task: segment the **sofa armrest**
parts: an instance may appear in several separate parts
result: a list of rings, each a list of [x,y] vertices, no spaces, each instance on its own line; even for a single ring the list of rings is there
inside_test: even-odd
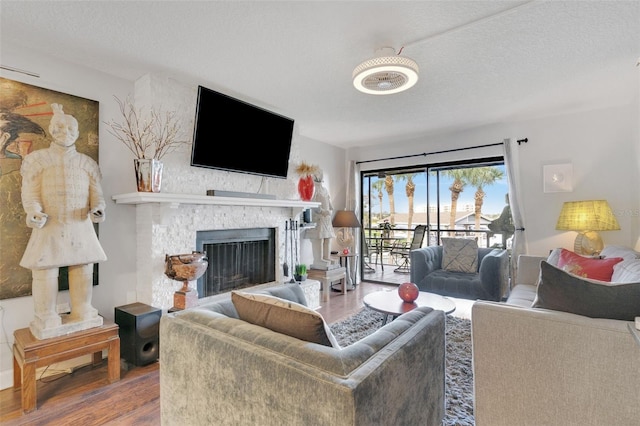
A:
[[[493,249],[483,257],[480,263],[479,268],[480,281],[484,284],[489,283],[493,284],[498,283],[499,284],[500,292],[499,296],[501,297],[505,296],[508,288],[509,268],[509,253],[507,250],[499,249]]]
[[[429,274],[442,268],[442,246],[430,246],[412,250],[410,254],[411,265],[410,270],[410,282],[417,283],[421,281]]]
[[[513,286],[520,284],[532,285],[537,286],[540,273],[540,265],[541,261],[546,260],[546,257],[529,255],[521,255],[518,257],[517,268],[517,275]]]
[[[594,425],[605,424],[628,425],[635,424],[640,416],[637,387],[640,382],[640,352],[627,328],[628,321],[597,319],[551,310],[525,308],[490,302],[475,302],[472,308],[472,330],[475,412],[476,426],[563,424],[568,425]]]

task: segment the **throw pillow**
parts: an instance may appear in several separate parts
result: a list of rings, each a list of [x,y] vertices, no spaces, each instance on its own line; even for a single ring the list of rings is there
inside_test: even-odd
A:
[[[620,257],[604,258],[606,259],[585,257],[565,249],[562,249],[560,255],[558,263],[558,267],[568,272],[581,277],[602,281],[611,281],[614,265],[624,260]]]
[[[442,264],[442,269],[448,271],[455,272],[476,273],[478,270],[478,247],[476,241],[472,239],[454,238],[442,238],[443,251]]]
[[[552,265],[557,267],[559,260],[561,251],[566,249],[558,248],[554,248],[550,253],[546,261]]]
[[[611,280],[613,282],[619,283],[636,282],[640,281],[640,259],[633,259],[629,260],[624,260],[614,266],[614,271]]]
[[[339,349],[340,347],[336,339],[321,315],[305,306],[288,300],[268,295],[232,291],[231,298],[240,319],[247,322],[267,328],[273,331],[303,340]]]
[[[541,264],[541,281],[538,285],[536,299],[532,307],[562,311],[595,318],[604,318],[633,321],[636,316],[640,316],[640,282],[630,283],[619,283],[615,284],[578,277],[551,265],[544,260]]]
[[[611,245],[603,248],[599,255],[603,258],[621,257],[625,260],[640,259],[640,254],[629,247],[616,245]]]

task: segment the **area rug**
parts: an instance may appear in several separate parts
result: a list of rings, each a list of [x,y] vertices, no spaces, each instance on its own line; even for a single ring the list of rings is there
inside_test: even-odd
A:
[[[469,320],[446,315],[446,351],[445,360],[446,372],[445,381],[446,389],[445,393],[446,409],[443,425],[458,426],[474,426],[473,405],[473,383],[471,353],[471,328]],[[357,341],[379,329],[383,324],[384,318],[382,314],[365,308],[358,313],[346,319],[330,325],[332,331],[341,346],[346,346]]]

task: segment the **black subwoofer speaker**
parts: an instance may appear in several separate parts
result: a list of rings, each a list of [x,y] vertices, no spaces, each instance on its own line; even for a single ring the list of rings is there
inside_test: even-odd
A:
[[[139,366],[143,366],[151,363],[157,360],[159,356],[159,326],[161,315],[161,310],[157,308],[141,303],[136,302],[131,304],[121,306],[115,308],[115,322],[119,325],[120,347],[121,358],[134,365]]]

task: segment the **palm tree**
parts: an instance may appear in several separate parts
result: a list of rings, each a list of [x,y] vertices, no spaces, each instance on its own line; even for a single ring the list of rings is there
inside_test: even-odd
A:
[[[469,169],[469,183],[476,188],[474,199],[475,209],[475,229],[480,230],[480,221],[485,194],[482,187],[492,185],[497,181],[504,177],[503,171],[495,167],[479,167],[477,168]]]
[[[383,194],[382,190],[384,185],[384,180],[380,179],[377,179],[376,181],[371,184],[371,189],[374,194],[377,190],[377,194],[379,201],[379,207],[380,211],[379,214],[378,221],[382,220],[383,215],[382,204],[383,198]]]
[[[412,220],[414,213],[414,198],[416,185],[413,181],[414,176],[419,175],[416,173],[407,174],[407,183],[405,189],[408,200],[408,214],[407,225],[408,229],[412,229]]]
[[[392,226],[395,224],[395,212],[394,189],[394,178],[391,174],[387,174],[384,181],[385,189],[387,192],[389,198],[390,216],[389,221]]]
[[[444,175],[453,179],[453,182],[449,189],[451,192],[451,200],[450,219],[449,226],[450,232],[454,232],[456,219],[457,204],[460,194],[464,190],[464,186],[468,183],[468,169],[451,169],[443,172]]]
[[[416,186],[412,179],[420,174],[416,173],[408,173],[406,174],[394,175],[398,181],[406,181],[405,190],[407,196],[408,202],[408,208],[407,227],[408,231],[412,229],[412,220],[414,213],[414,202],[415,188]]]

